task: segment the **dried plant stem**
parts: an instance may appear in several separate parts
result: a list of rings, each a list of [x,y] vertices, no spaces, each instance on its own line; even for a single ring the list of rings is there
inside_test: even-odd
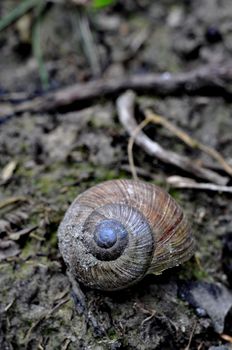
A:
[[[232,344],[232,336],[226,334],[222,334],[220,335],[222,339]]]
[[[188,344],[185,348],[184,350],[189,350],[191,345],[192,340],[196,329],[197,323],[197,321],[195,321],[192,327],[192,330],[190,335]]]
[[[134,111],[135,95],[132,91],[128,91],[120,96],[117,101],[117,107],[119,119],[121,123],[131,137],[130,144],[128,147],[130,158],[130,163],[132,166],[133,176],[137,177],[135,170],[132,152],[133,144],[134,142],[143,149],[147,153],[152,156],[154,156],[162,161],[176,166],[198,177],[219,185],[225,185],[229,179],[220,175],[215,172],[205,168],[201,166],[197,163],[184,156],[178,154],[174,152],[166,150],[160,146],[157,142],[153,141],[145,134],[140,130],[151,121],[149,118],[142,122],[142,124],[138,125],[134,117]]]
[[[165,72],[160,74],[154,73],[123,77],[116,79],[109,79],[102,78],[83,83],[79,83],[45,94],[47,95],[32,97],[28,95],[28,101],[25,96],[17,101],[17,105],[9,103],[0,111],[0,117],[5,118],[10,115],[21,114],[27,111],[35,112],[53,110],[66,107],[70,110],[70,105],[74,103],[101,97],[110,96],[120,93],[128,89],[132,89],[141,93],[148,91],[154,95],[161,96],[186,95],[195,95],[220,96],[231,100],[232,92],[231,93],[232,67],[231,63],[222,65],[210,65],[198,68],[192,71],[173,74]]]
[[[128,153],[129,163],[134,180],[138,180],[138,178],[135,165],[134,163],[133,150],[133,144],[134,146],[135,139],[137,135],[146,125],[150,123],[150,122],[149,118],[147,118],[137,126],[134,131],[133,135],[129,138],[128,147]]]
[[[189,178],[187,178],[179,176],[172,176],[167,179],[167,183],[170,185],[175,188],[180,188],[202,190],[219,192],[232,193],[232,187],[230,186],[226,186],[218,185],[210,183],[199,183]]]
[[[28,199],[26,197],[22,196],[14,196],[16,197],[11,197],[3,200],[1,201],[0,202],[0,209],[4,208],[11,205],[14,205],[21,202],[28,202]]]
[[[189,136],[189,135],[179,128],[175,126],[171,123],[164,117],[160,115],[158,115],[149,110],[145,110],[146,119],[144,120],[148,119],[150,123],[151,122],[162,125],[180,139],[191,148],[199,149],[200,150],[207,154],[217,161],[228,174],[228,175],[232,176],[232,168],[226,161],[221,154],[214,149],[208,146],[203,144],[197,140]]]

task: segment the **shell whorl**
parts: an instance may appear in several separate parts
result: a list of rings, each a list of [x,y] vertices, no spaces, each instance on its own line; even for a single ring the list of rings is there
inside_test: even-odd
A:
[[[88,286],[99,289],[108,290],[122,289],[136,282],[149,273],[160,273],[167,268],[177,265],[186,260],[194,253],[194,242],[189,227],[181,209],[175,201],[163,190],[157,186],[139,181],[127,180],[114,180],[102,183],[91,188],[80,195],[76,198],[66,213],[64,218],[60,225],[58,233],[60,250],[67,265],[76,278]]]

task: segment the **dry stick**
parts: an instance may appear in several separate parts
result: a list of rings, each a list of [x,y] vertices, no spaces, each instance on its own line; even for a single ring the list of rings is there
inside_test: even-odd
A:
[[[232,336],[226,334],[222,334],[220,335],[222,339],[232,344]]]
[[[188,344],[185,348],[184,350],[189,350],[191,345],[192,339],[194,335],[195,329],[196,331],[197,321],[195,321],[193,325],[192,330],[190,335]]]
[[[214,65],[202,67],[192,71],[172,74],[168,72],[159,74],[151,74],[153,73],[125,77],[117,79],[101,79],[92,81],[85,83],[79,83],[47,94],[43,96],[31,98],[32,99],[18,101],[18,105],[9,104],[0,111],[0,118],[6,116],[6,113],[11,114],[17,113],[20,114],[27,111],[53,110],[60,107],[68,106],[73,103],[89,100],[118,93],[130,89],[142,92],[147,91],[158,96],[167,96],[180,94],[197,95],[214,95],[232,97],[232,91],[231,87],[232,81],[232,64],[225,64],[223,65]]]
[[[117,99],[117,107],[119,119],[121,123],[126,130],[133,139],[135,143],[143,149],[150,155],[155,157],[162,161],[176,166],[198,177],[219,185],[224,185],[228,182],[228,178],[220,175],[210,170],[204,168],[200,166],[200,165],[184,156],[182,156],[172,151],[168,151],[161,147],[158,143],[153,141],[146,135],[140,130],[141,126],[137,124],[137,123],[134,117],[134,111],[135,95],[132,91],[128,91]],[[129,157],[133,159],[133,155]]]
[[[171,123],[161,115],[158,115],[149,110],[145,110],[145,114],[149,121],[163,126],[166,128],[179,138],[186,144],[190,147],[201,150],[202,151],[210,156],[217,161],[228,174],[228,175],[232,176],[232,168],[226,161],[221,154],[214,149],[208,146],[203,144],[197,140],[191,137],[182,130]]]
[[[133,134],[130,138],[128,144],[127,151],[128,149],[128,154],[129,162],[131,170],[132,175],[135,180],[139,180],[138,179],[136,168],[134,162],[133,151],[133,147],[136,137],[141,130],[148,124],[150,123],[150,120],[147,118],[136,127]]]
[[[176,188],[180,188],[191,189],[202,190],[219,192],[232,193],[232,187],[230,186],[225,186],[217,185],[210,183],[199,183],[189,178],[187,178],[179,176],[171,176],[167,178],[167,183],[173,187]]]
[[[29,201],[26,197],[20,196],[14,196],[16,197],[12,197],[4,199],[0,202],[0,209],[4,208],[8,206],[13,205],[17,203],[23,202],[27,202]]]

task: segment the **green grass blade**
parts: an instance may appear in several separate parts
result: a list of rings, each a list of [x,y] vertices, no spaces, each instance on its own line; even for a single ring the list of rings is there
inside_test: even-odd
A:
[[[115,0],[93,0],[92,4],[93,8],[98,9],[108,6],[109,6],[115,3]]]
[[[0,20],[0,31],[4,30],[6,28],[13,23],[38,4],[38,0],[25,0],[8,14],[1,19]]]
[[[34,57],[36,58],[37,63],[40,77],[43,88],[43,89],[47,89],[49,85],[49,79],[47,71],[44,63],[42,50],[41,45],[41,27],[42,21],[43,11],[46,5],[46,3],[42,0],[39,3],[38,0],[37,0],[36,17],[35,24],[34,22],[32,33],[32,44]]]

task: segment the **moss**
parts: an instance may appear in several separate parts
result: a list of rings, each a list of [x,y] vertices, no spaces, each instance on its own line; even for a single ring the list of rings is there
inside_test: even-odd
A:
[[[166,186],[166,182],[164,178],[159,177],[159,178],[153,180],[152,182],[153,184],[162,188],[165,188]]]
[[[25,263],[20,263],[17,269],[18,270],[13,271],[15,281],[20,280],[24,280],[28,278],[28,276],[29,276],[33,275],[35,267],[34,263],[32,261],[28,261]]]
[[[31,239],[28,239],[25,245],[22,249],[20,256],[22,259],[26,259],[32,255],[33,255],[35,250],[34,251],[34,247],[31,241]]]
[[[181,202],[182,198],[182,196],[181,191],[177,190],[173,188],[170,188],[169,193],[177,202]]]
[[[199,264],[196,259],[192,258],[191,260],[187,262],[183,265],[179,275],[180,278],[186,280],[194,280],[192,279],[199,280],[206,280],[210,277],[209,276],[206,270],[203,269]]]
[[[97,172],[98,178],[100,183],[100,181],[103,181],[112,180],[118,178],[119,178],[118,173],[118,171],[113,169],[111,169],[99,168]]]
[[[107,333],[107,335],[110,341],[114,341],[118,340],[119,337],[115,329],[115,327],[114,329],[113,327],[109,329]]]
[[[54,181],[52,174],[52,172],[50,175],[46,175],[39,178],[37,182],[35,183],[36,189],[37,190],[39,190],[42,195],[46,195],[51,193],[52,192],[56,190],[57,185],[56,181]]]
[[[56,231],[52,233],[48,243],[49,250],[51,248],[53,248],[57,249],[57,233]]]

